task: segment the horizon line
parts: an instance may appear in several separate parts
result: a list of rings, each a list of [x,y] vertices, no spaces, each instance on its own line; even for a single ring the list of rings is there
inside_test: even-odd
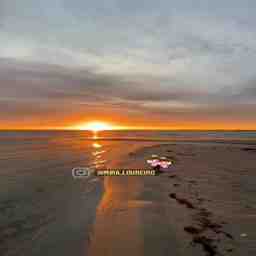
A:
[[[159,128],[130,128],[132,129],[127,128],[125,129],[109,129],[97,131],[97,132],[116,131],[256,131],[256,129],[238,129],[240,128],[232,129],[219,128],[213,129],[206,129],[186,128],[177,128],[173,129],[163,128],[165,129]],[[96,132],[94,131],[85,129],[83,130],[75,129],[55,128],[51,128],[39,129],[35,128],[21,129],[1,129],[0,127],[0,132],[7,131],[64,131],[69,132],[67,131],[76,132],[85,132],[83,131],[90,132]]]

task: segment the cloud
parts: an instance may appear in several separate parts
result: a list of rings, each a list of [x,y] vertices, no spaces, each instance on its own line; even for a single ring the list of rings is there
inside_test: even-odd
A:
[[[130,75],[122,76],[118,74],[107,74],[100,72],[92,68],[75,69],[54,65],[15,61],[8,59],[2,59],[0,62],[0,76],[1,84],[6,85],[0,88],[2,96],[0,98],[13,97],[19,100],[26,99],[27,101],[36,99],[49,101],[50,100],[68,100],[71,102],[74,100],[81,101],[94,102],[98,99],[104,99],[105,102],[110,101],[132,101],[136,102],[157,101],[169,101],[173,100],[178,101],[182,100],[189,101],[197,98],[202,95],[206,95],[208,93],[198,90],[180,87],[176,80],[167,82],[159,83],[159,79],[137,75]]]
[[[237,114],[237,118],[243,120],[245,116],[253,120],[253,112],[255,97],[255,66],[256,62],[255,1],[246,0],[208,1],[199,0],[192,4],[185,0],[137,1],[112,0],[80,1],[54,0],[36,1],[0,0],[0,101],[3,109],[7,109],[11,114],[7,120],[14,119],[19,115],[43,117],[52,113],[58,113],[64,118],[85,112],[93,114],[105,111],[119,115],[129,115],[129,118],[139,118],[146,114],[153,114],[156,121],[171,114],[178,119],[189,120],[198,119],[197,114],[204,120],[225,116],[229,118],[232,108]],[[1,113],[2,120],[8,117],[6,113]]]
[[[238,95],[234,92],[230,94],[228,90],[221,90],[214,93],[210,93],[206,90],[200,90],[195,88],[185,89],[181,88],[175,83],[162,86],[149,80],[140,79],[141,77],[113,75],[98,73],[93,69],[87,69],[79,70],[53,65],[38,64],[38,63],[19,62],[5,59],[0,61],[0,83],[5,86],[0,87],[0,100],[3,108],[5,105],[9,112],[24,113],[29,113],[33,116],[37,114],[41,115],[51,112],[61,112],[65,109],[72,109],[72,111],[81,112],[86,109],[90,109],[90,112],[106,110],[111,111],[125,110],[136,113],[154,113],[160,116],[165,116],[171,113],[185,117],[189,116],[194,117],[199,114],[203,116],[211,113],[216,114],[229,113],[230,109],[236,109],[236,113],[242,114],[247,98],[242,101],[236,106]],[[6,115],[4,111],[1,115]],[[250,109],[249,105],[246,110]]]

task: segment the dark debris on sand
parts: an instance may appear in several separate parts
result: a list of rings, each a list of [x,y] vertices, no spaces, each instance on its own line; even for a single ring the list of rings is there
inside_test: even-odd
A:
[[[214,245],[214,240],[210,238],[208,238],[205,236],[195,236],[193,239],[193,243],[196,244],[200,244],[203,248],[203,250],[207,253],[206,255],[210,256],[214,256],[219,254],[217,250],[217,246]]]
[[[243,151],[252,151],[256,152],[256,148],[252,148],[246,147],[248,148],[242,148]]]
[[[186,231],[187,233],[194,234],[192,235],[198,234],[202,232],[201,228],[199,228],[192,226],[186,226],[185,228],[184,226],[184,231]]]
[[[222,255],[219,251],[218,248],[217,244],[221,241],[221,237],[219,237],[220,234],[224,234],[228,238],[233,240],[233,236],[230,234],[222,230],[223,225],[213,222],[210,218],[213,214],[207,210],[203,208],[201,208],[196,214],[195,219],[197,223],[196,226],[192,226],[194,225],[184,227],[184,231],[192,235],[192,245],[200,244],[202,247],[207,256]],[[209,232],[206,231],[210,231],[218,235],[213,238],[209,236]],[[234,250],[230,248],[229,252]]]
[[[195,222],[194,225],[189,225],[184,227],[184,231],[192,236],[192,240],[191,243],[194,247],[196,244],[201,245],[204,252],[206,256],[225,255],[221,251],[218,245],[221,242],[225,242],[224,237],[230,240],[234,240],[234,237],[229,233],[223,230],[223,225],[228,223],[224,221],[217,222],[212,220],[214,214],[207,209],[200,206],[206,201],[211,201],[201,197],[196,192],[195,199],[195,205],[189,200],[185,198],[179,196],[175,193],[170,193],[169,197],[173,199],[178,203],[185,206],[189,209],[194,209],[192,217]],[[197,184],[196,180],[189,180],[187,184]],[[224,251],[227,252],[233,252],[234,248],[229,248]],[[177,175],[170,175],[169,178],[173,179],[177,178]],[[176,183],[172,184],[175,186]]]
[[[174,199],[180,204],[184,205],[188,208],[191,209],[195,209],[194,205],[188,200],[184,198],[178,197],[175,193],[171,193],[169,196]]]

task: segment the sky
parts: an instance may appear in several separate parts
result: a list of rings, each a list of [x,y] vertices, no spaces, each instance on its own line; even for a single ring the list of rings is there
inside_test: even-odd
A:
[[[75,0],[0,0],[0,129],[39,129],[66,128],[96,120],[112,123],[119,126],[130,127],[180,129],[256,129],[256,14],[256,0],[130,0]]]

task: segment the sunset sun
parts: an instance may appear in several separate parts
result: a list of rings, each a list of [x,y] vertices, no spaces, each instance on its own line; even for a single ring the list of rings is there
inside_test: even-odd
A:
[[[82,125],[78,127],[78,129],[83,130],[89,130],[94,132],[106,130],[112,130],[116,128],[112,125],[108,123],[95,121],[96,122],[90,122]]]

